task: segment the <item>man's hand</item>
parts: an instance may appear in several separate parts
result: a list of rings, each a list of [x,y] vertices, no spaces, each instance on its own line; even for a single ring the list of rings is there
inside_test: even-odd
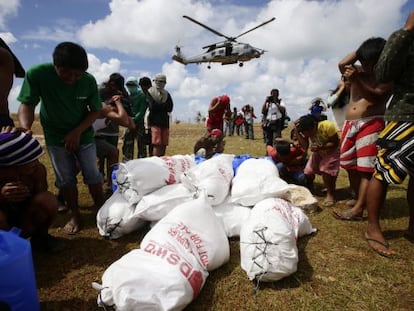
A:
[[[344,80],[347,81],[351,81],[356,78],[358,71],[356,67],[352,65],[345,65],[345,70],[343,74]]]
[[[25,200],[30,197],[31,194],[29,189],[25,184],[20,181],[16,181],[18,182],[10,182],[5,184],[1,189],[1,195],[9,202],[21,202]]]
[[[81,133],[79,133],[76,129],[74,130],[73,130],[66,135],[64,139],[64,145],[67,150],[71,152],[77,151],[80,145],[80,139]]]

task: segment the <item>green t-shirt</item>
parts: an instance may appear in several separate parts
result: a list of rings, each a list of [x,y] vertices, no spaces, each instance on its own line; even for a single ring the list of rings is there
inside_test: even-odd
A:
[[[97,111],[101,109],[101,103],[95,78],[90,74],[85,72],[78,81],[72,84],[66,84],[58,76],[52,63],[45,63],[30,68],[27,72],[21,89],[17,99],[21,102],[28,105],[36,105],[41,101],[40,112],[40,119],[43,129],[47,146],[64,146],[63,140],[65,136],[82,122],[91,111]],[[81,134],[80,143],[85,144],[90,143],[94,141],[94,135],[93,128],[91,126]]]

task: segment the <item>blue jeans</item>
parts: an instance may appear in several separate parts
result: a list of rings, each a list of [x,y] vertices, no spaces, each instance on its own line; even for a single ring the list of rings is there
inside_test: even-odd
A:
[[[47,146],[48,151],[56,177],[56,186],[59,188],[67,188],[75,186],[77,183],[78,163],[82,172],[84,183],[90,185],[99,184],[103,182],[103,178],[98,169],[97,162],[96,145],[93,143],[81,145],[77,151],[73,152],[69,152],[63,147],[51,146]]]
[[[303,171],[304,170],[298,171],[288,171],[286,166],[284,163],[280,162],[276,164],[276,165],[278,169],[280,178],[290,183],[297,184],[295,185],[307,186],[307,180],[306,176]]]

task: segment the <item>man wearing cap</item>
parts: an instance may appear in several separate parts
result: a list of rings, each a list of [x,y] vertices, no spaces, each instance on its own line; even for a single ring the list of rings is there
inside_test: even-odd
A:
[[[13,53],[6,43],[0,38],[0,128],[3,126],[14,126],[14,122],[10,117],[8,102],[8,97],[13,84],[13,75],[21,78],[25,76],[25,72],[22,66],[17,58]]]
[[[47,174],[45,166],[39,162],[40,155],[43,155],[43,151],[38,141],[31,136],[21,132],[11,127],[2,127],[0,134],[0,229],[9,230],[13,227],[18,227],[21,231],[21,236],[25,238],[31,237],[32,248],[44,251],[52,252],[60,250],[63,245],[55,238],[48,234],[48,229],[52,224],[57,213],[58,202],[54,194],[48,191]]]
[[[211,131],[206,133],[204,136],[197,140],[194,146],[193,151],[195,155],[202,155],[207,159],[211,158],[214,154],[219,153],[223,153],[224,151],[225,144],[223,132],[219,129],[212,129]]]
[[[149,88],[147,97],[149,112],[148,119],[148,123],[151,129],[151,142],[153,146],[153,156],[164,156],[166,152],[166,148],[169,142],[170,113],[173,111],[173,102],[169,92],[164,89],[167,82],[165,74],[156,74],[154,81],[155,85]]]
[[[214,97],[211,102],[208,109],[208,117],[206,121],[206,125],[207,129],[209,132],[213,129],[219,129],[223,132],[223,121],[224,123],[223,117],[226,112],[231,112],[230,107],[230,100],[229,96],[225,95]]]
[[[126,81],[126,87],[129,94],[130,102],[131,102],[132,116],[134,122],[136,126],[135,130],[131,130],[127,128],[125,131],[122,150],[123,154],[123,162],[130,160],[134,158],[134,144],[135,138],[137,141],[138,153],[137,157],[142,158],[146,157],[146,150],[145,145],[143,141],[143,137],[145,132],[144,121],[145,113],[147,109],[147,103],[145,94],[139,88],[137,79],[134,77],[128,77]]]

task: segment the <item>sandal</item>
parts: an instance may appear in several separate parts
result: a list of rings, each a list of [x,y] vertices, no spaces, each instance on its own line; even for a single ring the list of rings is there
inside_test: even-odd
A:
[[[335,205],[336,201],[335,200],[325,199],[322,204],[323,207],[333,207],[331,206]]]

